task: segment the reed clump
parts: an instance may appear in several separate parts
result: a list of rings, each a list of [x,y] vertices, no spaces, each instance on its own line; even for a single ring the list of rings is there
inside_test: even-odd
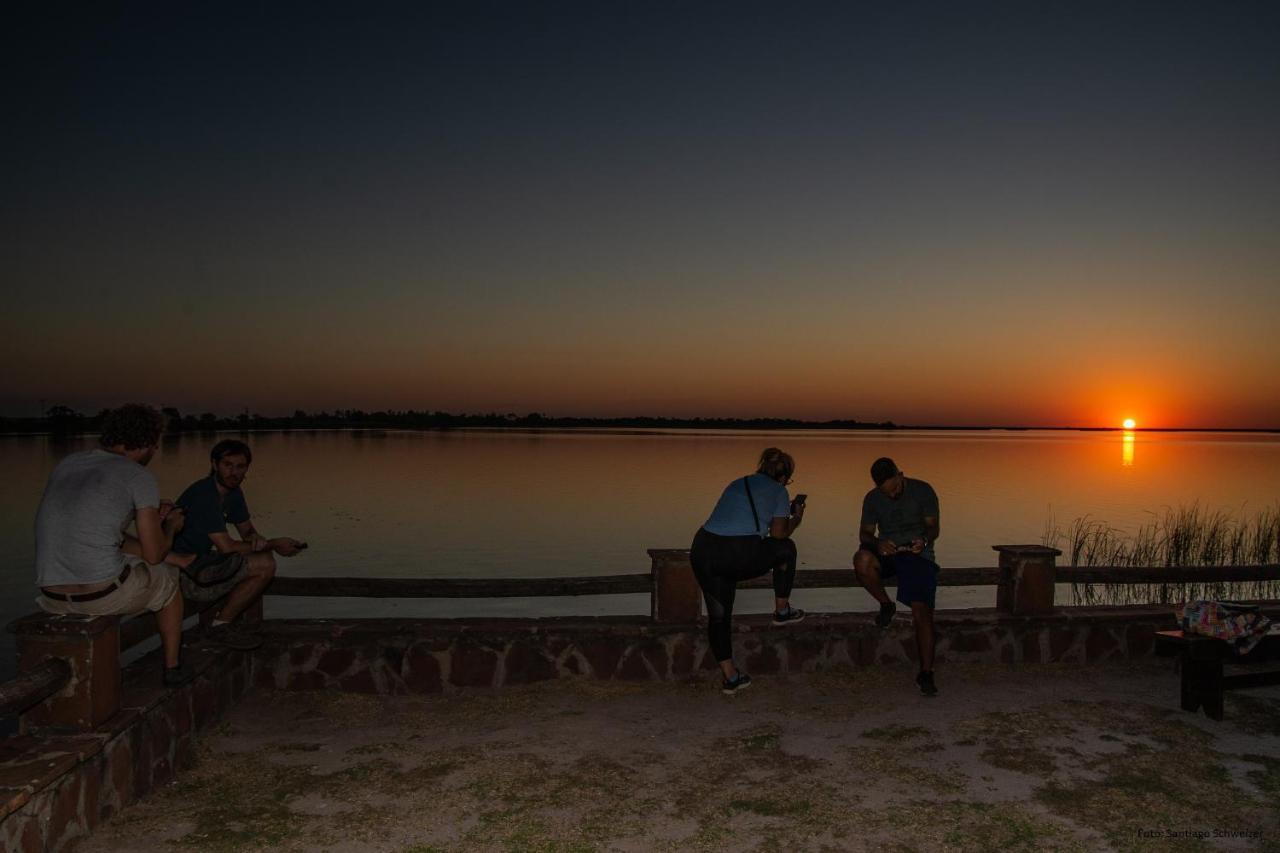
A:
[[[1205,510],[1198,504],[1168,509],[1130,532],[1088,516],[1077,518],[1063,528],[1050,519],[1042,542],[1063,551],[1071,566],[1090,567],[1260,566],[1280,564],[1280,504],[1237,516],[1229,512]],[[1229,583],[1203,583],[1111,584],[1073,583],[1072,588],[1073,604],[1175,604],[1197,599],[1261,599],[1280,598],[1280,581],[1261,580]]]

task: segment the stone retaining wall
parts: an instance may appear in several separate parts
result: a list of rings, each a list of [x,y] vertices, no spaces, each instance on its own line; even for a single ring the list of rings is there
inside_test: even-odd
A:
[[[198,672],[196,680],[182,688],[170,690],[160,687],[161,663],[156,652],[145,656],[125,670],[121,710],[90,731],[72,734],[36,730],[0,741],[0,838],[6,851],[60,851],[151,790],[172,780],[179,769],[189,767],[195,758],[195,735],[219,720],[252,684],[253,660],[244,654],[196,646],[187,650],[187,660]]]
[[[585,677],[645,681],[691,678],[715,668],[703,629],[684,625],[660,625],[643,618],[565,618],[529,620],[274,620],[265,624],[267,641],[256,653],[255,682],[258,686],[292,690],[325,689],[388,694],[445,692],[474,687],[494,687],[566,677]],[[1002,615],[993,610],[947,611],[938,613],[938,661],[983,661],[1007,663],[1086,662],[1145,657],[1152,653],[1155,631],[1176,628],[1172,607],[1064,608],[1037,618]],[[916,654],[910,620],[901,615],[887,632],[876,629],[867,614],[811,614],[802,624],[773,628],[766,615],[735,618],[734,648],[738,662],[751,674],[811,671],[833,667],[914,663]]]

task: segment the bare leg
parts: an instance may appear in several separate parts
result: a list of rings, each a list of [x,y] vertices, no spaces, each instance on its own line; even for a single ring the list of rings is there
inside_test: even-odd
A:
[[[738,671],[732,659],[728,660],[720,661],[719,664],[725,679],[731,681],[737,677]]]
[[[166,668],[172,668],[178,666],[180,658],[183,612],[184,605],[182,595],[175,591],[169,602],[160,610],[155,613],[157,625],[161,640]]]
[[[879,563],[875,556],[865,550],[860,550],[854,555],[853,567],[856,578],[881,605],[889,604],[890,600],[881,581],[879,570]]]
[[[221,621],[229,622],[233,620],[261,595],[274,577],[276,569],[275,557],[269,552],[252,553],[247,559],[247,577],[234,587],[216,618]]]
[[[921,672],[930,672],[934,669],[935,633],[933,619],[933,608],[921,602],[913,602],[911,606]]]

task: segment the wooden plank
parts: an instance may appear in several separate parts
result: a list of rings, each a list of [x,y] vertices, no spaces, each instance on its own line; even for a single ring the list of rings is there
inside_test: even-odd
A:
[[[8,715],[22,712],[63,688],[71,678],[72,672],[70,665],[66,661],[59,658],[51,658],[39,666],[0,685],[0,715]]]
[[[1058,582],[1067,583],[1115,584],[1210,583],[1268,581],[1280,580],[1280,564],[1247,566],[1185,566],[1163,567],[1102,566],[1093,567],[1058,566],[1056,572]]]
[[[397,578],[277,576],[266,594],[288,596],[378,598],[471,598],[567,596],[645,593],[653,591],[650,573],[585,577],[523,578]],[[1265,566],[1166,567],[1057,567],[1057,580],[1064,583],[1125,584],[1135,583],[1230,582],[1280,579],[1280,565]],[[939,572],[938,586],[987,586],[999,583],[999,567],[943,567]],[[850,568],[832,569],[799,569],[795,588],[848,588],[860,586]],[[769,574],[741,583],[743,588],[768,588],[773,584]],[[687,552],[666,548],[658,556],[675,559]],[[884,585],[897,585],[891,577]]]
[[[819,588],[861,588],[851,568],[845,569],[798,569],[795,587],[808,589]],[[994,567],[958,568],[943,568],[939,571],[938,586],[984,586],[998,583],[1000,570]],[[771,574],[767,574],[740,584],[742,588],[770,588],[772,584]],[[887,587],[896,587],[896,578],[886,578],[883,583]]]
[[[651,574],[638,574],[589,577],[478,579],[308,577],[277,576],[266,592],[270,595],[321,597],[394,598],[470,598],[568,596],[614,594],[649,593],[652,589]]]

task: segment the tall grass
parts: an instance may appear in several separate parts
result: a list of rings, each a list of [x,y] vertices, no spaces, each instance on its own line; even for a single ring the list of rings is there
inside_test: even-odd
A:
[[[1077,518],[1061,529],[1050,517],[1043,539],[1043,544],[1063,550],[1071,566],[1183,566],[1272,565],[1280,563],[1280,504],[1238,517],[1222,511],[1210,512],[1193,503],[1190,507],[1168,508],[1130,533],[1088,516]],[[1175,604],[1199,598],[1226,599],[1280,599],[1280,581],[1258,581],[1231,583],[1100,584],[1072,583],[1072,597],[1075,604]]]

